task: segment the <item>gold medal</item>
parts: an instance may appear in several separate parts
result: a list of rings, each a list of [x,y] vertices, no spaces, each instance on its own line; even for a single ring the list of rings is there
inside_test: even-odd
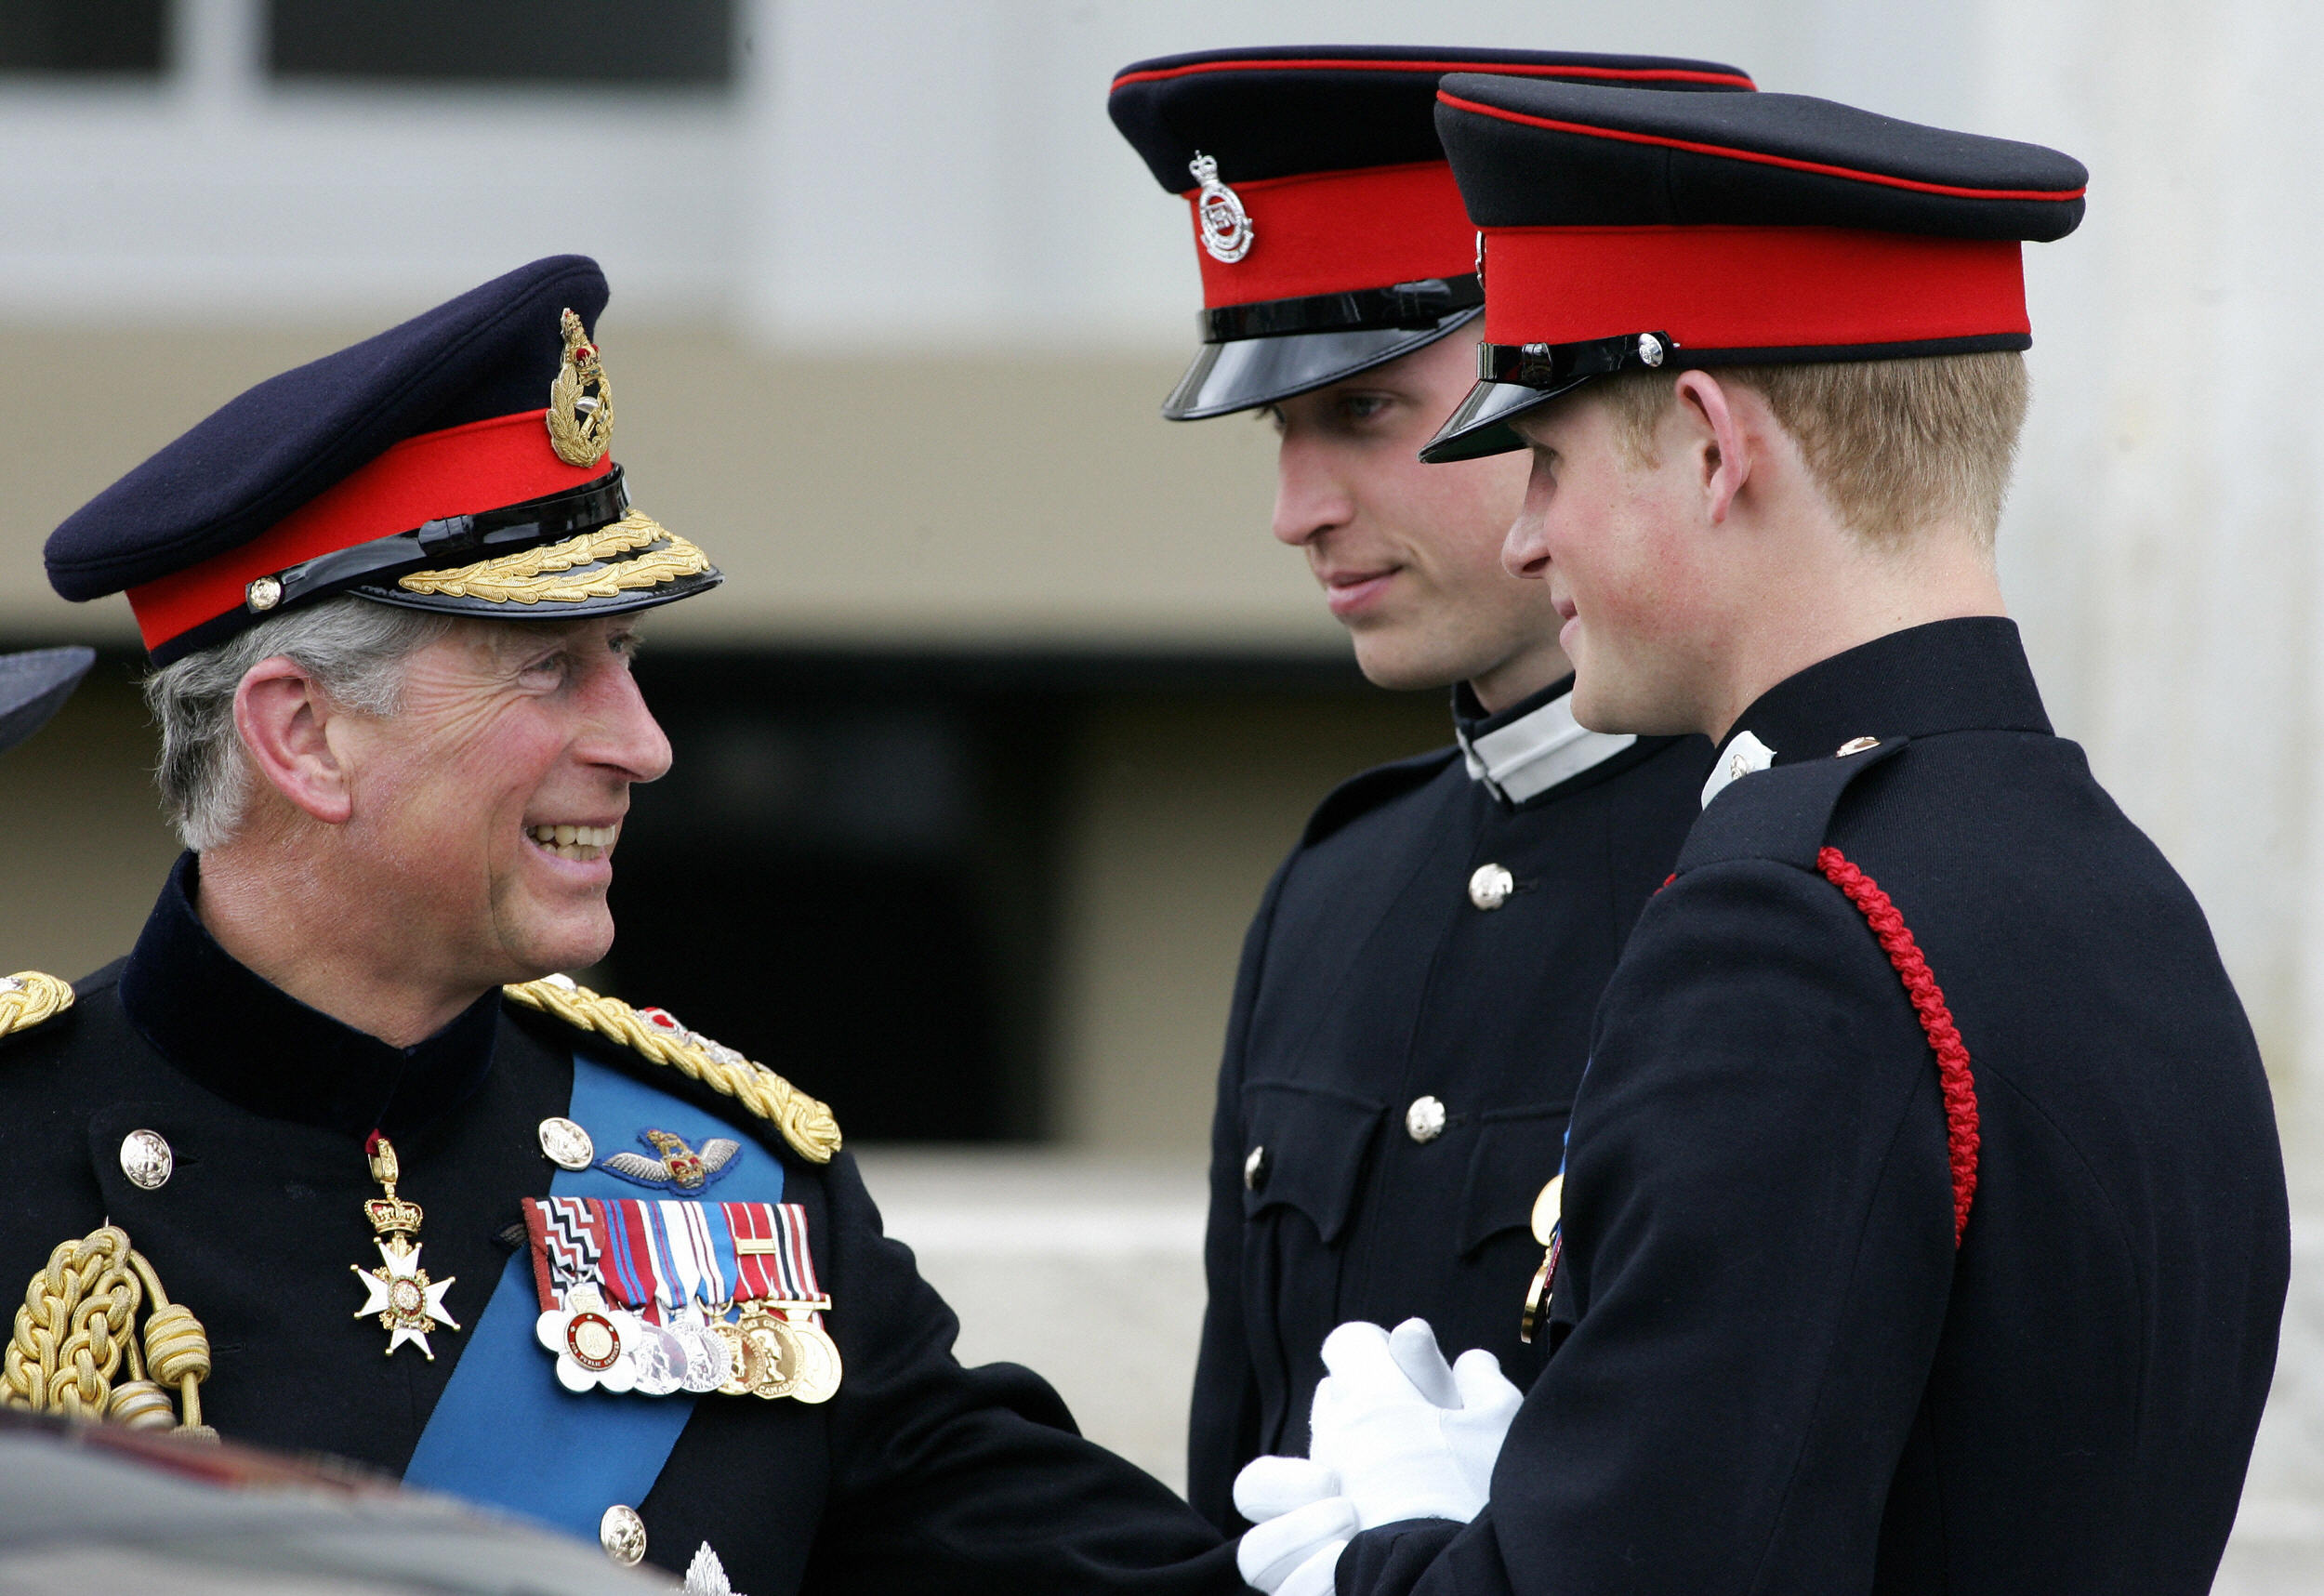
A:
[[[376,1316],[383,1329],[390,1332],[386,1352],[389,1356],[406,1340],[417,1344],[430,1362],[433,1356],[427,1336],[432,1325],[441,1324],[456,1331],[461,1328],[443,1307],[442,1298],[456,1277],[433,1283],[419,1263],[419,1245],[415,1239],[424,1218],[420,1207],[396,1196],[401,1166],[388,1139],[375,1130],[365,1146],[372,1174],[385,1190],[386,1197],[367,1200],[363,1207],[375,1232],[383,1265],[367,1271],[360,1265],[350,1265],[366,1290],[366,1301],[353,1317]]]
[[[828,1334],[810,1318],[786,1319],[781,1323],[795,1349],[797,1373],[790,1395],[802,1403],[818,1404],[830,1400],[839,1389],[842,1372],[841,1356]]]

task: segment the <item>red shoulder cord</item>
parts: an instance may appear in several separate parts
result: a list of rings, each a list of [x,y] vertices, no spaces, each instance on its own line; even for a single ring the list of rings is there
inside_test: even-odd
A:
[[[1818,870],[1858,908],[1897,973],[1936,1058],[1947,1122],[1947,1139],[1954,1197],[1956,1247],[1960,1245],[1977,1183],[1980,1131],[1969,1055],[1939,987],[1915,941],[1887,893],[1836,849],[1827,846],[1818,851]]]

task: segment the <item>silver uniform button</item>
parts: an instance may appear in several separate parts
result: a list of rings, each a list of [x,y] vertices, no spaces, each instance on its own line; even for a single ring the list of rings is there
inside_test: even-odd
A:
[[[1514,890],[1515,884],[1513,876],[1505,866],[1489,863],[1480,866],[1472,873],[1468,884],[1469,898],[1474,907],[1482,911],[1491,911],[1500,907]]]
[[[1247,1190],[1257,1191],[1264,1184],[1269,1169],[1269,1161],[1266,1148],[1261,1144],[1253,1146],[1247,1155],[1243,1167],[1243,1181]]]
[[[586,1170],[594,1163],[594,1143],[586,1129],[571,1119],[561,1116],[551,1116],[541,1121],[538,1128],[538,1138],[542,1152],[553,1164],[571,1171]]]
[[[125,1136],[119,1150],[119,1162],[125,1177],[140,1190],[156,1190],[167,1182],[174,1171],[174,1154],[167,1141],[159,1133],[140,1128]]]
[[[1446,1108],[1440,1100],[1431,1095],[1425,1095],[1415,1100],[1408,1108],[1405,1119],[1407,1134],[1416,1142],[1424,1144],[1433,1141],[1442,1133],[1446,1122]]]
[[[646,1530],[641,1519],[635,1510],[624,1504],[614,1504],[606,1510],[601,1520],[600,1532],[601,1545],[614,1563],[627,1567],[635,1566],[642,1560],[647,1547]]]
[[[1859,736],[1845,743],[1837,749],[1835,757],[1847,757],[1879,747],[1879,739],[1868,736]]]

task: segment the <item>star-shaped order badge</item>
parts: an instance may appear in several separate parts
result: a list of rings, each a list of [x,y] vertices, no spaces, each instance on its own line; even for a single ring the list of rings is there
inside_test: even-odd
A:
[[[382,1265],[368,1271],[357,1264],[350,1267],[365,1287],[366,1300],[354,1318],[376,1316],[390,1335],[386,1352],[389,1355],[407,1341],[416,1344],[430,1362],[433,1358],[427,1333],[437,1323],[457,1331],[461,1327],[443,1307],[443,1296],[456,1277],[432,1283],[419,1261],[419,1245],[415,1239],[424,1217],[419,1207],[396,1196],[400,1167],[392,1145],[376,1130],[365,1144],[371,1171],[385,1190],[386,1197],[364,1202],[365,1214],[374,1227]]]

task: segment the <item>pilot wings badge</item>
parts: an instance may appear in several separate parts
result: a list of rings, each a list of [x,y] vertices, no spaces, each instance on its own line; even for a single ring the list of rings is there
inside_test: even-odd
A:
[[[690,1149],[681,1138],[663,1130],[648,1128],[639,1137],[654,1150],[654,1158],[629,1152],[613,1154],[600,1162],[599,1167],[630,1181],[653,1188],[675,1188],[690,1192],[702,1190],[724,1173],[741,1149],[739,1142],[727,1137],[706,1140],[699,1153]]]

